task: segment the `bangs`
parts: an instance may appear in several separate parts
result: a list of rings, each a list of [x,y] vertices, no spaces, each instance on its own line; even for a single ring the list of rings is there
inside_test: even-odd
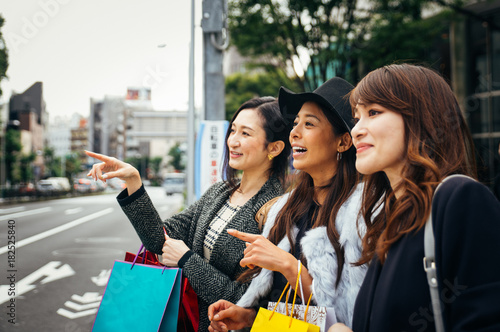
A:
[[[403,77],[397,77],[397,73],[393,73],[389,67],[383,67],[371,72],[362,79],[351,93],[350,96],[350,102],[353,113],[357,103],[370,104],[377,104],[394,111],[400,113],[410,114],[410,102],[403,100],[408,98],[403,97],[408,95],[408,83],[401,79]]]

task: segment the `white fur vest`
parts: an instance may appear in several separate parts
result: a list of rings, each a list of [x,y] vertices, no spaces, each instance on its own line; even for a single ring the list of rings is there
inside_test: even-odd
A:
[[[355,300],[367,269],[366,265],[362,266],[352,266],[351,263],[357,262],[361,255],[361,239],[367,230],[362,217],[358,217],[361,206],[361,200],[363,185],[358,185],[345,203],[340,207],[336,220],[336,228],[340,235],[340,243],[343,247],[345,252],[345,261],[339,285],[335,287],[337,272],[337,259],[335,251],[328,238],[325,226],[314,228],[306,232],[301,241],[302,252],[306,259],[309,273],[313,279],[312,289],[314,302],[319,306],[334,307],[338,321],[351,327]],[[270,292],[273,281],[273,271],[263,269],[259,275],[253,279],[249,287],[237,304],[243,307],[251,307],[257,305],[258,301],[263,298]],[[277,215],[288,199],[291,194],[284,194],[270,209],[262,235],[267,237],[275,221]],[[286,236],[279,242],[278,247],[290,253],[290,244]],[[294,227],[294,238],[298,232],[298,228]]]

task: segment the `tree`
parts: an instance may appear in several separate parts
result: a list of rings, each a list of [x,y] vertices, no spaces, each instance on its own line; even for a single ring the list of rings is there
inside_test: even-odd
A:
[[[7,77],[6,74],[8,66],[8,52],[6,46],[1,30],[5,22],[4,18],[0,15],[0,81]],[[2,95],[2,91],[0,86],[0,96]]]
[[[168,154],[171,158],[171,160],[167,163],[170,165],[177,171],[182,171],[186,168],[182,160],[183,151],[180,149],[180,145],[178,142],[169,150]]]
[[[149,157],[143,157],[138,155],[137,157],[130,157],[125,159],[125,161],[133,166],[138,170],[140,174],[143,179],[147,178],[147,170],[149,166]]]
[[[19,170],[19,158],[22,147],[20,136],[20,131],[13,129],[7,129],[5,136],[5,150],[6,176],[6,180],[11,183],[17,183],[20,177]]]
[[[477,15],[462,8],[462,0],[369,0],[365,1],[349,0],[298,0],[292,1],[270,0],[231,0],[229,4],[229,25],[232,42],[241,54],[252,58],[254,63],[263,64],[274,70],[278,68],[284,72],[293,68],[292,76],[304,90],[312,90],[331,77],[341,76],[354,84],[368,72],[376,68],[396,62],[404,62],[422,63],[433,66],[447,76],[449,68],[442,67],[449,55],[448,38],[449,25],[455,12],[478,19]],[[309,65],[304,70],[306,74],[302,77],[297,69],[298,62]],[[423,17],[424,10],[431,12],[440,12],[431,17]],[[496,26],[494,22],[488,21],[492,26]]]
[[[300,0],[290,1],[268,0],[230,0],[228,9],[229,26],[232,43],[236,46],[242,55],[252,57],[258,63],[264,63],[271,67],[278,68],[283,72],[289,72],[293,67],[293,77],[298,83],[302,90],[312,90],[332,76],[348,77],[351,73],[349,69],[352,53],[352,40],[356,39],[359,30],[356,26],[358,21],[355,17],[357,0]],[[309,61],[309,72],[305,76],[306,66]]]
[[[277,97],[280,86],[285,86],[293,91],[301,90],[300,89],[296,82],[287,77],[284,73],[276,71],[272,71],[268,73],[255,72],[257,73],[237,73],[226,77],[225,86],[226,110],[226,119],[229,121],[240,106],[249,99],[256,97],[270,96]]]
[[[153,186],[157,186],[161,185],[162,180],[160,176],[160,171],[161,165],[163,158],[161,157],[155,157],[151,159],[150,160],[150,174],[148,174],[148,178],[150,179]]]
[[[77,153],[72,153],[65,156],[65,174],[61,175],[67,177],[70,181],[71,183],[75,175],[76,175],[82,171],[81,164],[81,162]]]
[[[61,161],[60,157],[55,157],[55,152],[53,148],[51,147],[45,147],[43,153],[45,169],[44,172],[44,177],[60,177],[61,175]]]
[[[33,162],[36,158],[36,154],[33,152],[29,153],[31,154],[26,155],[22,155],[19,159],[19,176],[18,180],[25,183],[32,182],[33,178],[33,173],[32,164]]]
[[[373,5],[371,19],[364,28],[369,31],[368,38],[356,44],[355,55],[363,63],[362,75],[374,69],[396,62],[403,62],[423,63],[427,65],[432,65],[443,71],[439,66],[447,55],[449,47],[444,48],[446,52],[440,52],[439,44],[448,46],[448,32],[452,13],[448,10],[442,11],[431,17],[423,18],[421,13],[434,1],[422,0],[408,0],[398,1],[378,0],[370,2]]]

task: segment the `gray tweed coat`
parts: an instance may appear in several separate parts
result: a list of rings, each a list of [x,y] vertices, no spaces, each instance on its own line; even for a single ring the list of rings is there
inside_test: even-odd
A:
[[[193,253],[183,265],[182,271],[189,281],[198,296],[200,319],[199,331],[207,331],[209,324],[207,313],[209,305],[220,299],[224,299],[235,303],[246,291],[248,284],[241,284],[235,280],[244,269],[239,264],[245,248],[245,242],[231,236],[226,232],[222,232],[215,243],[209,263],[204,260],[203,247],[205,235],[211,221],[229,198],[229,189],[226,183],[220,182],[210,187],[199,200],[180,213],[173,216],[162,222],[147,193],[143,187],[128,197],[125,189],[116,199],[131,222],[145,247],[152,252],[161,254],[164,241],[163,229],[164,225],[168,234],[171,238],[183,240]],[[260,207],[273,198],[282,194],[283,189],[279,181],[274,177],[270,177],[257,194],[253,197],[239,210],[228,224],[225,229],[232,229],[255,234],[260,233],[255,216]]]

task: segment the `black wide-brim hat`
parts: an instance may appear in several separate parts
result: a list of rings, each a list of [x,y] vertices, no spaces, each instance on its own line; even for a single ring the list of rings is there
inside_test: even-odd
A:
[[[284,87],[280,87],[278,100],[281,112],[287,121],[293,122],[296,116],[302,107],[304,103],[311,101],[320,105],[324,112],[328,112],[350,133],[353,126],[352,112],[347,94],[355,88],[349,83],[343,79],[338,77],[334,77],[323,84],[312,92],[299,93],[295,93]]]

